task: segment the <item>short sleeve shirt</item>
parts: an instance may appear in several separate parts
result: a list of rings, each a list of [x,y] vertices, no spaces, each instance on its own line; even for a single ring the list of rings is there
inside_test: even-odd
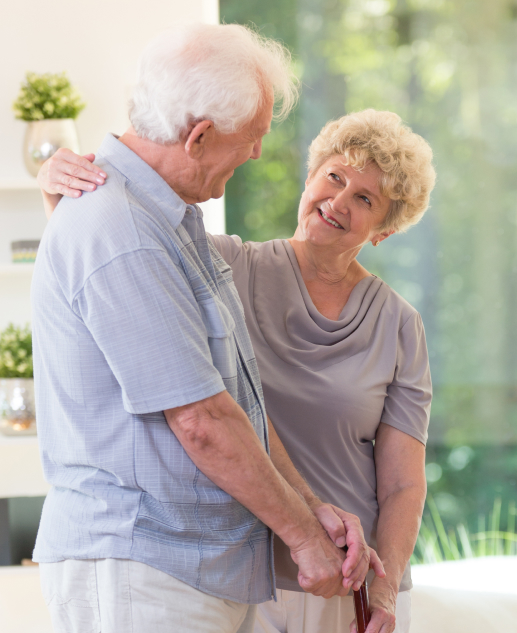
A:
[[[109,175],[105,186],[76,200],[64,199],[53,214],[42,241],[35,269],[32,292],[35,376],[39,438],[45,476],[53,486],[45,502],[34,555],[38,562],[53,562],[70,558],[126,558],[149,564],[209,594],[245,603],[259,603],[272,596],[271,541],[269,530],[256,517],[199,471],[168,426],[162,411],[205,399],[226,389],[247,414],[264,448],[268,448],[266,416],[256,362],[230,269],[206,237],[200,208],[186,205],[150,166],[110,134],[99,149],[97,163]]]
[[[370,275],[356,285],[337,320],[329,320],[317,310],[307,290],[293,249],[286,240],[243,244],[237,236],[215,236],[214,242],[232,268],[236,285],[242,300],[262,380],[267,409],[276,430],[294,464],[320,498],[359,516],[368,543],[375,548],[378,516],[377,487],[374,457],[374,441],[381,421],[426,444],[432,391],[425,336],[421,318],[416,310],[379,278]],[[274,539],[277,588],[301,591],[297,581],[297,568],[282,540]],[[410,569],[408,564],[399,589],[406,590],[411,587]]]

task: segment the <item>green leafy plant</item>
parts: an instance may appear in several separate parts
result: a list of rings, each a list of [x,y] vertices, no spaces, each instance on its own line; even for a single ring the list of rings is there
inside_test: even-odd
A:
[[[28,325],[24,327],[17,327],[11,324],[0,334],[0,378],[33,378],[32,340],[31,328]]]
[[[478,532],[472,532],[462,523],[453,528],[446,528],[434,499],[430,495],[427,500],[427,511],[424,516],[412,560],[413,564],[423,564],[477,557],[508,555],[513,556],[517,554],[517,542],[516,521],[517,511],[515,502],[509,502],[507,510],[506,529],[501,529],[502,503],[500,498],[495,499],[493,509],[488,516],[480,515],[478,519]]]
[[[70,118],[75,119],[85,106],[78,93],[72,86],[65,73],[54,74],[48,73],[39,75],[28,71],[26,75],[26,81],[22,83],[19,95],[13,106],[17,118],[26,121],[36,121],[46,119],[57,119]]]

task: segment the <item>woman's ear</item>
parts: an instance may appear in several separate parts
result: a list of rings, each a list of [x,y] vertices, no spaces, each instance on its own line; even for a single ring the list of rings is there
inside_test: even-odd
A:
[[[203,120],[196,124],[188,133],[185,143],[185,152],[190,158],[197,159],[201,158],[206,148],[207,137],[214,128],[213,122],[209,120]]]
[[[307,186],[313,178],[314,176],[314,171],[308,173],[305,183],[305,186]]]
[[[371,242],[373,246],[377,246],[383,241],[396,232],[393,228],[392,230],[381,233],[376,234],[371,240]]]

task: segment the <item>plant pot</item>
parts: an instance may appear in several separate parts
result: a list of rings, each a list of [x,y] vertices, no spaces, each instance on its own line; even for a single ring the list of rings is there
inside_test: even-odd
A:
[[[0,432],[6,435],[36,435],[35,403],[34,394],[34,379],[8,378],[6,379],[0,379]]]
[[[27,169],[32,176],[37,176],[39,170],[42,164],[56,152],[59,148],[64,147],[70,149],[76,153],[79,153],[79,144],[74,120],[70,118],[65,119],[46,119],[39,121],[28,122],[26,130],[23,151],[24,162]]]

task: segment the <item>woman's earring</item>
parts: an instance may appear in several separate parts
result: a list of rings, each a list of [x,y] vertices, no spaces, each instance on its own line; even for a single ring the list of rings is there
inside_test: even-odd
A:
[[[378,240],[376,240],[373,245],[375,247],[377,247],[379,245],[380,241]]]

